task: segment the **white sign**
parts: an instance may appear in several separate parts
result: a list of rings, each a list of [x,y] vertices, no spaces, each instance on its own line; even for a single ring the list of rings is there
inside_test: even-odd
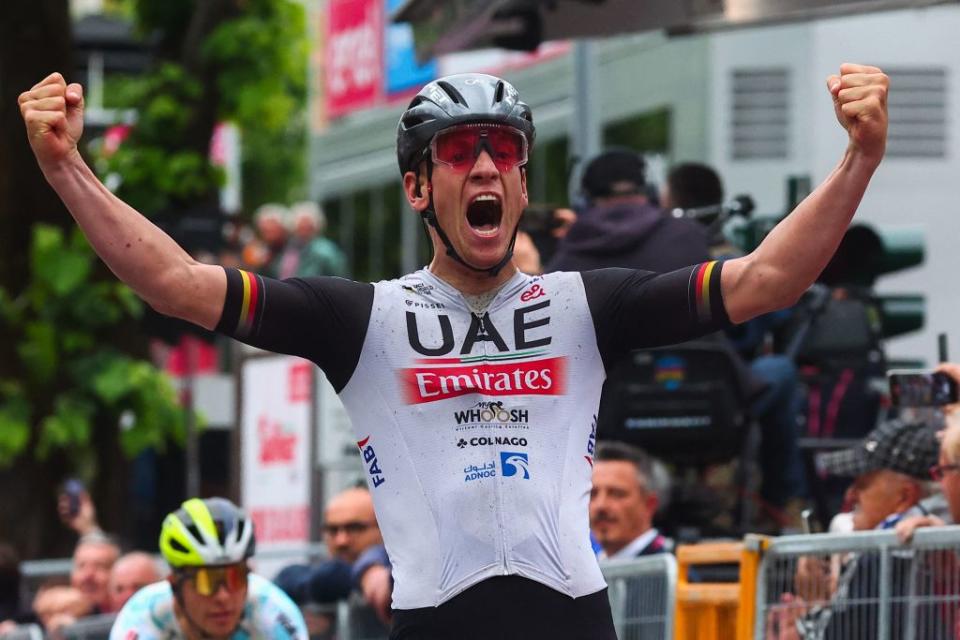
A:
[[[309,541],[311,472],[310,466],[311,430],[310,419],[314,366],[305,360],[284,355],[246,360],[242,370],[242,398],[241,493],[242,504],[254,521],[258,551],[298,547]],[[270,576],[269,572],[258,562],[258,571]],[[290,562],[280,562],[276,569]]]

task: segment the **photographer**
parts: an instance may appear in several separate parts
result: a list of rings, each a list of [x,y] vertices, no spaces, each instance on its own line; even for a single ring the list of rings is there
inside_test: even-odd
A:
[[[617,149],[602,153],[589,162],[584,171],[581,183],[583,193],[589,202],[589,208],[577,218],[557,246],[557,252],[546,265],[545,271],[580,271],[609,267],[637,268],[655,272],[666,272],[709,259],[708,237],[702,227],[695,222],[667,217],[661,209],[651,204],[647,196],[646,167],[643,157],[631,150]]]

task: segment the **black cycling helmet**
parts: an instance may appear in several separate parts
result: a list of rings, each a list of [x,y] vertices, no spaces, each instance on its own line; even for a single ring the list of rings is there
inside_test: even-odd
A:
[[[520,101],[518,92],[510,83],[491,75],[476,73],[467,73],[448,76],[429,83],[414,97],[399,120],[397,134],[397,151],[398,163],[401,174],[411,171],[416,172],[424,152],[437,132],[456,125],[483,122],[506,124],[519,130],[527,137],[528,146],[532,147],[535,135],[531,109],[524,102]]]

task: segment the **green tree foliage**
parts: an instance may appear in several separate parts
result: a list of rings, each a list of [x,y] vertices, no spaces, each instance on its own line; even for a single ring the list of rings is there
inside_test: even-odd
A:
[[[117,195],[149,214],[181,208],[189,203],[212,200],[224,177],[208,160],[207,147],[216,121],[229,121],[238,125],[242,132],[244,208],[250,210],[266,201],[285,200],[301,195],[305,171],[305,114],[308,44],[304,7],[294,0],[171,0],[164,2],[134,0],[131,7],[142,32],[154,35],[160,56],[157,67],[144,77],[127,82],[124,102],[138,111],[138,120],[129,137],[102,169],[122,178]]]
[[[96,279],[96,257],[78,229],[68,234],[53,226],[36,225],[30,249],[30,278],[27,286],[16,296],[0,288],[0,329],[17,344],[19,377],[0,379],[0,467],[6,467],[28,450],[39,460],[47,460],[55,451],[66,452],[89,474],[96,473],[96,454],[91,448],[93,430],[102,424],[113,430],[121,424],[120,447],[129,458],[150,446],[161,449],[169,438],[182,443],[184,432],[184,417],[168,378],[146,361],[138,360],[109,345],[111,335],[119,324],[135,320],[142,312],[142,303],[120,282]]]

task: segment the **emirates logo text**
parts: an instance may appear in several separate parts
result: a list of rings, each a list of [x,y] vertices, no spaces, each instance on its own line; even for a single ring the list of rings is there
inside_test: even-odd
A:
[[[411,404],[431,402],[473,393],[496,396],[525,395],[561,395],[565,393],[566,357],[555,357],[546,359],[498,364],[481,363],[472,365],[418,367],[405,369],[400,372],[407,401]]]

